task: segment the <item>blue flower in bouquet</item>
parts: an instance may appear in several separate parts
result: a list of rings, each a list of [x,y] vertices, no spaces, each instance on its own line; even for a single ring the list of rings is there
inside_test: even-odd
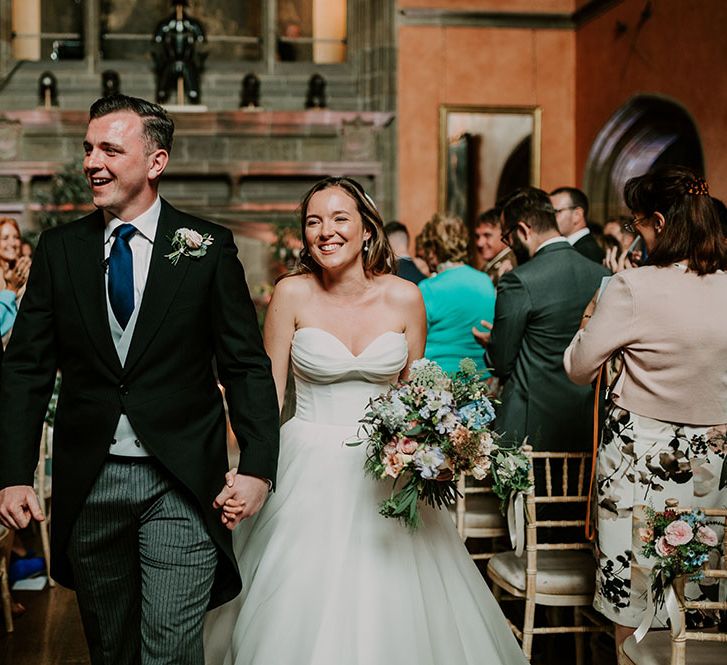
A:
[[[374,420],[379,422],[382,426],[391,432],[393,432],[405,425],[408,419],[409,411],[400,394],[404,392],[403,390],[391,390],[386,399],[378,398],[371,401],[369,405],[369,414]]]
[[[433,416],[436,419],[441,419],[453,410],[453,396],[451,392],[445,390],[437,391],[430,389],[425,394],[425,404],[419,411],[419,415],[423,418],[427,419]]]
[[[495,416],[494,408],[488,399],[484,398],[466,404],[459,409],[460,416],[467,427],[473,430],[480,430],[485,429],[488,424],[494,420]]]
[[[437,477],[439,473],[439,468],[445,461],[445,457],[442,451],[439,447],[429,447],[418,451],[414,454],[413,461],[416,468],[419,472],[422,478],[427,479],[433,479]]]

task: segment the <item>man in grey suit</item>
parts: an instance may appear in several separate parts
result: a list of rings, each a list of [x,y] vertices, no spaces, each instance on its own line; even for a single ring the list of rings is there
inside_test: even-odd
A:
[[[496,421],[497,429],[509,439],[520,441],[526,436],[536,450],[586,450],[590,444],[593,390],[590,386],[574,386],[565,374],[562,359],[564,351],[578,328],[584,310],[608,270],[580,255],[559,232],[554,211],[547,193],[529,186],[515,191],[503,205],[503,239],[510,244],[522,242],[531,257],[529,261],[502,276],[498,285],[495,317],[490,334],[479,334],[478,339],[487,348],[487,362],[504,384]]]

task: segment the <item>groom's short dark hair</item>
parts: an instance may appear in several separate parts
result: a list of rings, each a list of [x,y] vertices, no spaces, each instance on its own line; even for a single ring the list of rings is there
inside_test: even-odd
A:
[[[90,120],[117,112],[128,111],[134,113],[142,118],[144,125],[144,134],[150,151],[161,148],[170,153],[172,148],[174,128],[174,122],[162,106],[142,99],[121,94],[117,94],[101,98],[95,101],[90,108]]]

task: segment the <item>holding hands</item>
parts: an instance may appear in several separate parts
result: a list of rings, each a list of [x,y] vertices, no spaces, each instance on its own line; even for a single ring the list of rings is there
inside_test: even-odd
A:
[[[217,509],[222,508],[221,521],[229,530],[233,530],[241,521],[256,514],[262,507],[268,495],[269,486],[266,480],[253,476],[237,474],[237,469],[233,468],[225,474],[225,485],[214,501],[213,506]]]

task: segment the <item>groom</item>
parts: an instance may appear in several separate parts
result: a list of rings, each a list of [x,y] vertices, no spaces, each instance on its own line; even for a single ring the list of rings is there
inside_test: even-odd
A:
[[[45,232],[40,238],[27,288],[5,358],[0,383],[0,497],[0,522],[12,528],[24,528],[31,519],[44,520],[32,487],[41,427],[58,368],[63,376],[54,429],[52,575],[61,583],[76,589],[93,665],[203,665],[202,626],[204,611],[234,598],[241,588],[229,532],[241,519],[253,515],[262,505],[275,477],[278,447],[278,407],[271,372],[231,233],[227,229],[178,211],[157,195],[159,180],[168,162],[175,127],[163,108],[140,99],[119,95],[94,102],[84,143],[84,169],[98,210],[83,219]],[[238,473],[227,481],[226,419],[218,381],[224,386],[231,424],[241,449]],[[217,510],[229,497],[243,508],[221,513]]]

